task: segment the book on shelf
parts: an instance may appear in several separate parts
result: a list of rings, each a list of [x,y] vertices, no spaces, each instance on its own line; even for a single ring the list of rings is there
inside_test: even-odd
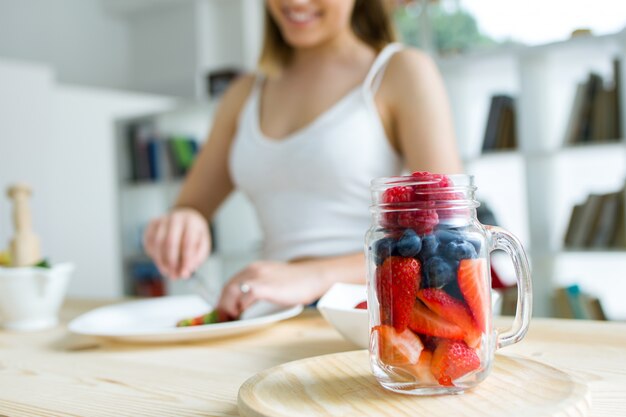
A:
[[[584,143],[616,142],[622,138],[621,110],[622,106],[620,94],[621,82],[621,61],[616,58],[613,62],[613,70],[612,79],[606,86],[602,76],[592,72],[588,75],[587,80],[577,85],[565,131],[564,143],[569,146]]]
[[[572,209],[564,240],[564,246],[568,248],[623,248],[626,244],[626,229],[624,222],[626,201],[626,188],[616,192],[603,194],[590,194],[584,203],[575,205]]]
[[[626,186],[625,186],[618,201],[618,209],[615,230],[611,242],[611,247],[621,249],[626,249]]]
[[[582,291],[578,285],[574,284],[566,287],[557,288],[554,292],[554,304],[556,317],[573,319],[594,320],[607,320],[607,319],[599,299]]]
[[[614,239],[614,235],[618,232],[617,223],[620,207],[621,206],[620,201],[623,195],[622,191],[603,195],[597,221],[593,230],[588,239],[588,246],[596,248],[610,248]]]
[[[483,142],[482,151],[487,152],[496,150],[513,149],[517,148],[515,101],[511,95],[499,94],[491,97],[491,99]]]
[[[587,242],[592,234],[600,212],[603,198],[603,194],[590,194],[580,208],[574,208],[572,212],[572,216],[566,236],[566,246],[573,248],[582,248],[587,247]]]
[[[152,127],[147,124],[130,124],[127,129],[127,143],[129,152],[130,174],[131,181],[145,181],[150,180],[155,181],[161,179],[161,173],[159,161],[159,141],[152,131]]]
[[[170,168],[174,177],[181,177],[185,175],[191,167],[198,152],[198,144],[194,139],[181,136],[175,136],[167,140],[166,150],[168,155],[168,159],[170,163]]]

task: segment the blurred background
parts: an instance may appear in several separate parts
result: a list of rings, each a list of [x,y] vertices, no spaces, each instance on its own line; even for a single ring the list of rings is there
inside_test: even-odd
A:
[[[73,261],[78,268],[69,290],[72,297],[111,298],[126,295],[154,296],[187,291],[162,279],[142,251],[140,238],[149,219],[168,210],[208,130],[221,93],[235,75],[254,70],[261,43],[263,0],[0,0],[0,190],[17,181],[29,182],[35,191],[31,203],[35,230],[42,240],[43,252],[51,262]],[[625,203],[626,155],[623,64],[626,53],[626,3],[615,0],[577,1],[397,0],[394,14],[403,42],[425,50],[435,58],[444,77],[452,105],[458,141],[467,171],[475,175],[480,197],[492,214],[491,221],[514,232],[526,246],[533,266],[535,315],[626,320],[626,244]],[[204,274],[223,280],[257,257],[262,237],[253,212],[244,197],[235,193],[222,207],[211,227],[217,248],[204,267]],[[0,197],[0,252],[13,234],[9,199]],[[514,283],[512,267],[505,257],[495,256],[494,267],[504,288]],[[503,288],[505,312],[514,308],[516,290]]]

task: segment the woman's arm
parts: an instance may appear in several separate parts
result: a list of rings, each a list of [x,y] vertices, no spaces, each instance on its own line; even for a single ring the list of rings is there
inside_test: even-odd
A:
[[[344,282],[361,284],[365,282],[365,262],[363,252],[341,256],[315,259],[306,259],[287,262],[258,261],[250,265],[233,277],[223,289],[218,309],[224,311],[232,318],[237,318],[243,310],[258,300],[262,299],[281,305],[309,304],[319,298],[336,282]],[[246,293],[242,293],[241,284],[246,284],[250,290]]]
[[[462,173],[462,166],[457,147],[449,101],[442,78],[434,62],[428,55],[413,49],[406,49],[397,53],[391,58],[376,99],[393,146],[400,152],[405,161],[406,168],[412,171],[427,171],[447,174]]]
[[[172,278],[187,277],[204,261],[210,252],[211,244],[208,223],[219,206],[233,189],[233,185],[228,168],[228,155],[233,138],[236,132],[238,116],[254,82],[253,76],[245,76],[234,82],[222,98],[214,119],[213,127],[208,138],[185,181],[174,209],[169,213],[150,222],[144,235],[144,246],[147,252],[154,260],[161,273]]]

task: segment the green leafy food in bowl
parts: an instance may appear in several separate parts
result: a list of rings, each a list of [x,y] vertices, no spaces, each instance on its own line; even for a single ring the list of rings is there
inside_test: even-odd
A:
[[[36,267],[48,269],[51,269],[52,267],[50,263],[47,259],[43,259],[34,265],[32,266]]]

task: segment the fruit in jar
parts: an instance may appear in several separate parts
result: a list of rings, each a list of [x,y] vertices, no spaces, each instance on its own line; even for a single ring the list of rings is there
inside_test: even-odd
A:
[[[424,269],[424,287],[430,287],[441,288],[449,284],[455,280],[456,276],[455,265],[446,259],[440,256],[434,256],[425,260]]]
[[[455,324],[463,330],[464,334],[464,340],[470,347],[475,348],[480,344],[482,334],[478,329],[474,321],[471,313],[465,303],[451,296],[441,289],[429,288],[418,291],[418,298],[432,311],[447,321]]]
[[[396,246],[396,240],[391,237],[385,237],[375,242],[373,246],[374,258],[376,265],[380,265],[389,257],[396,254],[397,251]]]
[[[413,229],[406,229],[403,233],[401,237],[398,241],[396,246],[399,255],[405,257],[413,257],[417,256],[420,251],[422,247],[422,243],[421,239]]]
[[[487,315],[490,310],[489,289],[487,288],[486,269],[486,259],[464,259],[460,261],[457,274],[458,278],[458,284],[462,294],[472,314],[479,331],[484,332],[487,328]]]
[[[407,326],[410,320],[415,297],[420,284],[421,270],[421,265],[419,261],[413,258],[407,258],[392,256],[384,260],[383,264],[376,269],[376,277],[377,295],[381,310],[381,320],[383,324],[392,324],[399,331],[403,331]]]
[[[431,371],[433,375],[442,386],[454,386],[454,381],[480,368],[480,359],[474,350],[469,347],[464,341],[442,339],[438,342],[437,347],[433,353],[431,364]]]
[[[424,305],[421,301],[417,300],[414,304],[409,325],[410,329],[417,333],[432,336],[458,340],[463,340],[465,333],[462,328],[438,315]]]
[[[378,348],[378,357],[386,365],[400,366],[413,364],[417,364],[423,349],[423,345],[419,338],[412,332],[408,329],[401,331],[397,331],[394,327],[387,325],[379,325],[372,329]]]

